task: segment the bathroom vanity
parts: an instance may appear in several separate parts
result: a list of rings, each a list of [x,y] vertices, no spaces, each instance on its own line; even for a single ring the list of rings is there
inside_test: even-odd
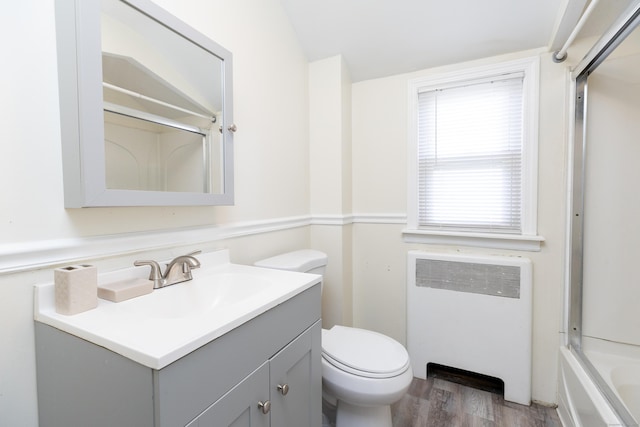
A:
[[[224,263],[194,273],[194,283],[185,282],[119,304],[101,300],[98,308],[73,316],[57,315],[51,301],[53,284],[36,286],[35,327],[40,424],[48,426],[201,426],[320,427],[321,420],[320,276],[270,270]],[[208,257],[226,259],[226,250],[199,257],[204,267],[211,261]],[[238,288],[245,286],[251,295],[239,298]],[[192,311],[184,301],[194,301]],[[128,269],[131,274],[146,269]],[[232,303],[219,303],[230,298]]]

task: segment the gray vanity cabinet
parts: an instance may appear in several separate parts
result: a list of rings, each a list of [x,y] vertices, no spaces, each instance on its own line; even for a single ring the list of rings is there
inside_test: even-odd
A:
[[[267,427],[272,426],[291,427],[320,425],[321,409],[317,403],[321,398],[318,388],[313,386],[320,376],[319,365],[320,350],[315,343],[321,332],[320,321],[311,327],[237,385],[194,420],[187,427]]]
[[[321,427],[321,366],[320,285],[317,284],[159,370],[149,368],[107,349],[42,323],[35,323],[38,391],[40,425],[50,427],[88,426],[97,427],[129,426],[142,427],[212,426],[221,427]],[[270,410],[265,414],[258,403],[270,401]]]
[[[256,402],[263,402],[268,392],[266,386],[269,380],[269,364],[266,362],[241,382],[189,424],[187,427],[270,427],[270,414],[263,414]]]

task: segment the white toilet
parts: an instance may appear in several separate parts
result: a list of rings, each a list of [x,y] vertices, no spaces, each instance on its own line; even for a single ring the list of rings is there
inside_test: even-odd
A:
[[[337,412],[336,427],[392,427],[390,405],[399,400],[406,393],[413,378],[413,374],[407,351],[401,344],[391,338],[373,331],[343,326],[335,326],[329,330],[322,329],[322,361],[323,395],[328,401],[337,401]],[[276,269],[319,274],[323,275],[327,262],[327,255],[320,251],[305,249],[280,255],[256,262],[256,266]]]

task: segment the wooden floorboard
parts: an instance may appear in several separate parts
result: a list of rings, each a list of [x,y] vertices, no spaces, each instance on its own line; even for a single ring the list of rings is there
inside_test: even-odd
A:
[[[501,395],[436,378],[430,378],[423,380],[415,378],[412,383],[409,392],[398,402],[392,406],[393,422],[393,427],[414,427],[418,426],[441,427],[562,427],[555,409],[537,404],[527,406],[505,401]]]
[[[414,378],[409,390],[403,398],[392,406],[393,427],[562,427],[555,408],[534,404],[527,406],[505,401],[501,395],[436,378],[429,378],[425,380]],[[331,422],[335,422],[335,411],[325,406],[324,411],[329,417]]]

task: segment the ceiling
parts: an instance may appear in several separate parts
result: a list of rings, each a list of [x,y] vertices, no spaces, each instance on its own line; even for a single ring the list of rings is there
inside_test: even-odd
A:
[[[310,62],[342,54],[354,82],[535,48],[545,47],[555,51],[562,46],[588,4],[587,0],[379,0],[281,0]],[[630,0],[603,0],[589,19],[582,33],[604,31],[613,17],[627,6]]]

